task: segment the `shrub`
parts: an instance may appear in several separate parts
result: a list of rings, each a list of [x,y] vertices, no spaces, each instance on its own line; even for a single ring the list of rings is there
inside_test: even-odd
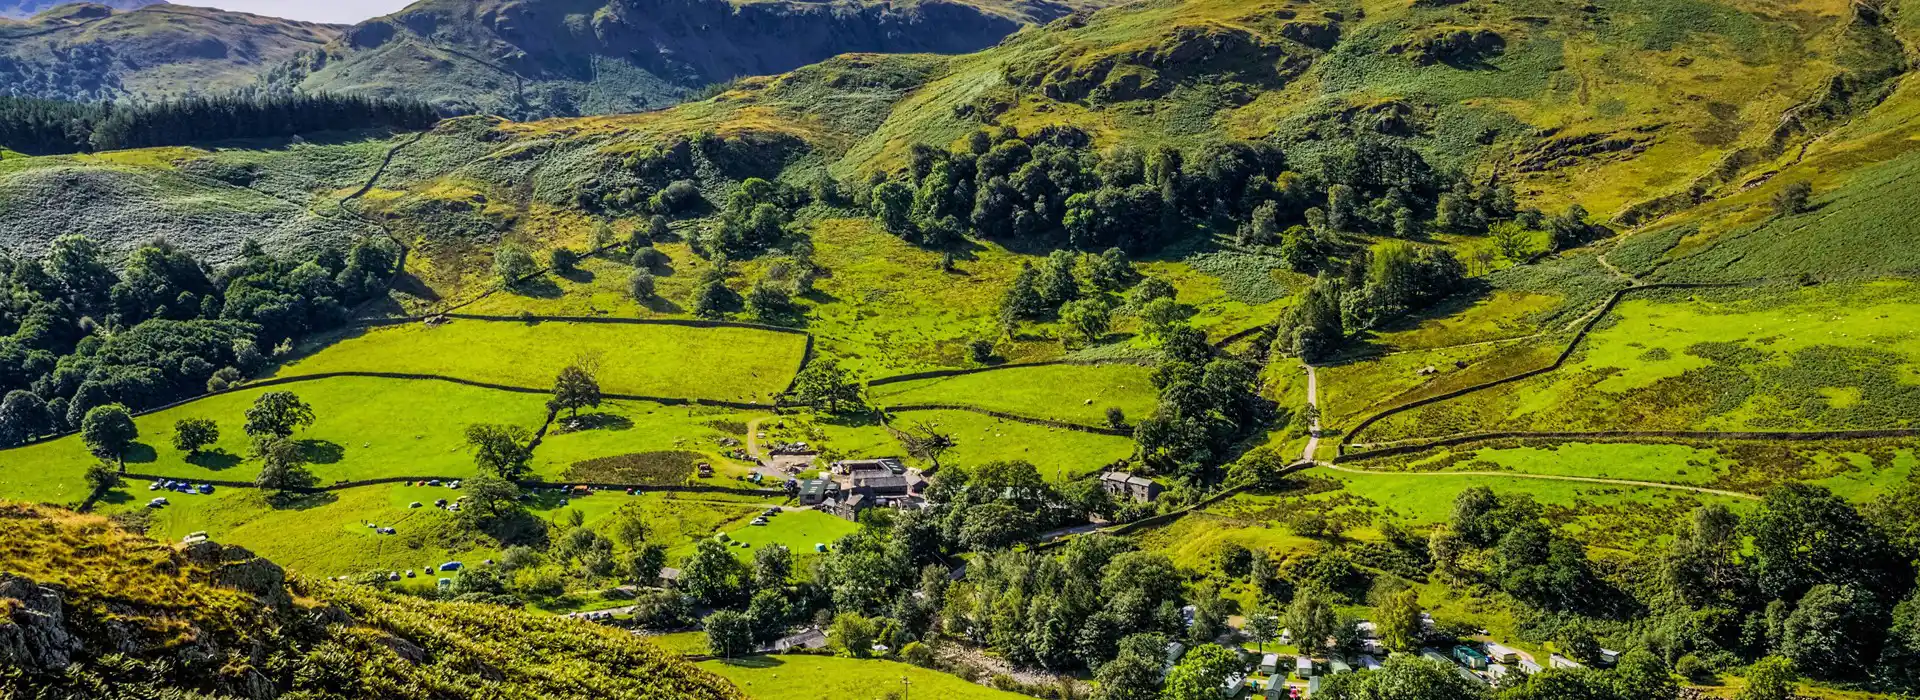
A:
[[[642,268],[633,272],[628,280],[628,290],[631,297],[637,301],[642,301],[652,298],[656,292],[656,281],[654,276]]]
[[[549,261],[550,267],[555,273],[566,274],[573,272],[577,267],[579,256],[568,248],[555,248],[549,252]]]

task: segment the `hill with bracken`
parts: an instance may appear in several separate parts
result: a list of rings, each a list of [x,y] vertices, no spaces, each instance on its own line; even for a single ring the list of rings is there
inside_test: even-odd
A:
[[[15,503],[0,504],[0,695],[42,698],[121,698],[154,697],[265,698],[289,695],[318,698],[567,698],[594,696],[665,699],[741,698],[731,684],[621,631],[487,605],[428,602],[354,586],[287,576],[282,568],[243,549],[207,542],[175,548],[122,530],[104,518]]]

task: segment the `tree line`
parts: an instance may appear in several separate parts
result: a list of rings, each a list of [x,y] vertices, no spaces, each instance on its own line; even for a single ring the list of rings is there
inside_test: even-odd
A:
[[[107,102],[69,102],[0,96],[0,146],[32,155],[60,154],[284,136],[325,131],[369,129],[419,130],[432,126],[439,118],[436,112],[424,102],[387,98],[322,94],[284,93],[187,98],[135,105]]]
[[[82,234],[58,237],[43,261],[0,257],[0,397],[0,447],[78,428],[93,408],[117,403],[135,412],[237,384],[292,348],[292,343],[309,333],[337,327],[348,320],[348,308],[384,293],[400,252],[385,239],[366,238],[350,246],[284,256],[270,254],[252,240],[244,243],[238,261],[218,271],[161,239],[141,246],[115,268],[97,243]]]

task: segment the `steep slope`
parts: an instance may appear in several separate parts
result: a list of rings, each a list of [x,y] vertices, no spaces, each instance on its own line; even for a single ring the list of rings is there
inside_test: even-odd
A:
[[[398,13],[357,25],[339,41],[276,72],[274,83],[308,89],[414,96],[427,99],[452,112],[529,117],[639,111],[674,104],[695,89],[740,76],[779,73],[848,52],[908,52],[963,53],[991,46],[1029,21],[1046,21],[1066,13],[1072,6],[1049,2],[963,4],[949,0],[914,2],[729,2],[725,0],[424,0]]]
[[[70,4],[71,0],[0,0],[0,18],[26,19],[40,13],[63,5]],[[119,10],[130,10],[157,4],[165,4],[165,0],[107,0],[99,3]]]
[[[66,5],[23,22],[0,22],[0,83],[8,95],[72,100],[159,99],[195,92],[221,92],[254,84],[259,73],[303,51],[318,48],[341,34],[337,27],[196,7],[162,4],[121,12],[99,3]]]
[[[344,584],[288,579],[280,567],[239,548],[204,542],[178,549],[123,531],[104,519],[35,506],[0,503],[0,683],[0,695],[48,698],[176,697],[277,697],[291,692],[314,698],[529,698],[602,697],[686,699],[743,697],[730,684],[620,630],[487,605],[435,603]]]

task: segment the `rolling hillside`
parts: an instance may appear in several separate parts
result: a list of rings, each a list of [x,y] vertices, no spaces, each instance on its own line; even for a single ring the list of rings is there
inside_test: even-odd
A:
[[[70,4],[70,0],[0,0],[0,18],[26,19],[40,13],[63,5]],[[157,4],[165,4],[165,0],[108,0],[96,3],[121,10],[130,10]]]
[[[780,73],[845,52],[962,53],[989,47],[1027,22],[1051,20],[1068,10],[1068,6],[1038,2],[978,6],[945,0],[910,3],[847,1],[827,3],[777,2],[732,3],[725,0],[424,0],[396,14],[359,24],[324,50],[310,53],[271,75],[274,84],[310,90],[401,95],[426,99],[450,113],[486,113],[522,117],[630,112],[672,105],[701,87],[742,76]]]
[[[72,100],[161,99],[192,93],[219,93],[253,85],[262,70],[339,37],[338,27],[195,7],[161,4],[124,12],[100,4],[70,4],[20,22],[0,21],[0,82],[8,95]]]

